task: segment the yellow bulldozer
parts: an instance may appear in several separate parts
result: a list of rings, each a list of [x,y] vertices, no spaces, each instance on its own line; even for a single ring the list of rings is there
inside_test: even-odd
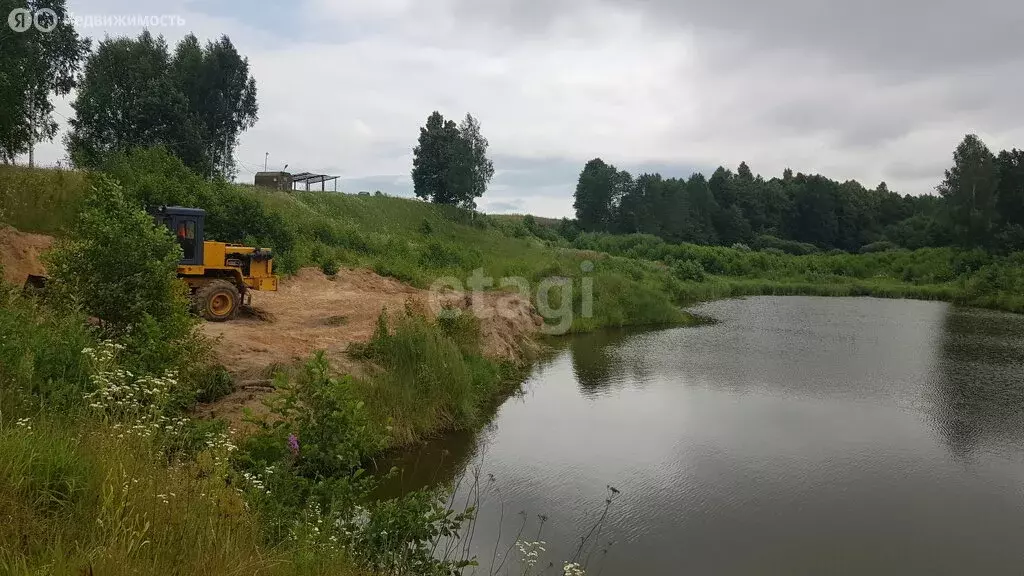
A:
[[[273,256],[271,250],[214,241],[205,240],[204,224],[206,213],[201,209],[176,206],[160,206],[153,213],[155,220],[169,229],[176,237],[182,249],[183,256],[177,267],[177,276],[189,286],[195,310],[204,318],[211,321],[225,321],[235,318],[241,308],[251,302],[251,290],[276,291],[278,287],[278,279],[273,273]],[[26,292],[38,293],[45,290],[47,277],[38,275],[29,275],[24,286]]]
[[[204,237],[205,210],[176,206],[161,206],[154,214],[155,218],[174,233],[183,251],[183,259],[178,263],[177,274],[190,288],[195,309],[204,318],[211,321],[223,321],[233,319],[243,305],[247,305],[251,300],[251,290],[276,291],[278,287],[278,279],[273,273],[273,256],[271,250],[213,241],[206,241]]]

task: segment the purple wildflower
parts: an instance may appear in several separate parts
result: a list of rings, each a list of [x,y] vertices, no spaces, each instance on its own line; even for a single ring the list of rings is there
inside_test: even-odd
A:
[[[298,456],[300,447],[299,446],[299,442],[297,436],[293,433],[289,435],[287,441],[289,450],[291,451],[294,456]]]

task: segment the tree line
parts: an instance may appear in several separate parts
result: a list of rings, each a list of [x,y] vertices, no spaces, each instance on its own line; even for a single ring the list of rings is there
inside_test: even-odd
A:
[[[825,250],[869,251],[895,245],[910,248],[953,245],[1007,251],[1024,249],[1024,151],[1014,150],[992,154],[976,135],[968,135],[954,152],[954,163],[937,189],[938,195],[901,195],[888,189],[884,181],[871,190],[852,180],[841,182],[819,175],[795,174],[787,168],[780,177],[755,176],[744,161],[735,172],[720,166],[708,179],[700,172],[685,178],[666,178],[654,172],[634,176],[598,158],[585,163],[574,194],[575,226],[584,231],[622,234],[645,233],[670,241],[712,245],[745,245],[792,248],[794,243]]]
[[[50,97],[67,95],[75,89],[74,112],[65,142],[70,160],[78,168],[99,168],[115,153],[143,147],[165,147],[200,176],[230,178],[237,172],[234,151],[241,133],[254,125],[258,117],[255,79],[250,75],[248,59],[240,55],[227,36],[202,44],[194,34],[186,35],[172,51],[164,39],[145,31],[137,37],[104,38],[94,49],[90,40],[81,38],[69,20],[64,0],[0,0],[0,13],[7,14],[16,9],[53,10],[57,25],[46,33],[33,26],[22,32],[7,30],[0,38],[0,160],[7,163],[32,150],[36,143],[54,138],[58,127]]]

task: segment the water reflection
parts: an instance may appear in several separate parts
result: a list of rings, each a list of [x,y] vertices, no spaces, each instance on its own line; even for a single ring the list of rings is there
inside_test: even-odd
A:
[[[633,328],[618,328],[574,336],[566,340],[567,348],[571,355],[573,374],[580,388],[581,393],[589,397],[597,397],[606,393],[611,386],[629,381],[646,381],[650,375],[649,367],[638,358],[621,355],[621,345],[631,338],[652,331],[651,329]]]
[[[966,459],[976,451],[1013,451],[1024,442],[1024,317],[981,310],[953,308],[946,317],[943,325],[937,374],[934,383],[934,397],[931,404],[931,414],[938,429],[955,455]]]

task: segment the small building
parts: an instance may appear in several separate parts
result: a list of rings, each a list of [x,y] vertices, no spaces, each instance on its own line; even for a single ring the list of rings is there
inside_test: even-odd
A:
[[[290,190],[292,187],[292,176],[290,173],[281,171],[256,172],[254,183],[256,186],[281,190]]]

